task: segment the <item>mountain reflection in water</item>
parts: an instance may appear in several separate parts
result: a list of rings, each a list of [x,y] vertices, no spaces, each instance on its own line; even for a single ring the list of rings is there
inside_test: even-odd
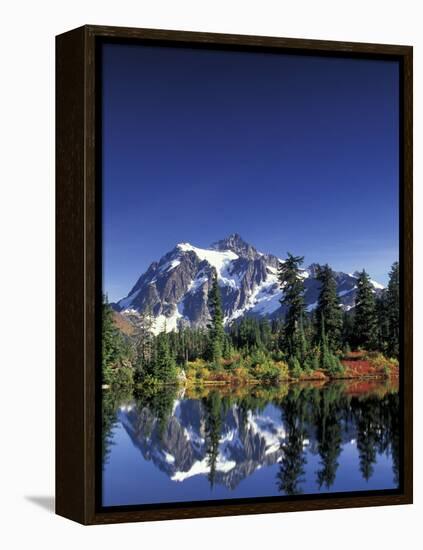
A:
[[[398,486],[399,402],[397,387],[387,382],[369,382],[317,384],[295,384],[277,387],[226,387],[197,390],[179,390],[171,387],[139,391],[129,395],[106,391],[103,396],[103,506],[301,494],[382,489],[393,489]]]

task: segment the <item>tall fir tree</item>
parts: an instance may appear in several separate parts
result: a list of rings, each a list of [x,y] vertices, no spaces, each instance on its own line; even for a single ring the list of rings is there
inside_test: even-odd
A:
[[[297,346],[297,356],[301,366],[304,367],[306,364],[309,347],[304,327],[304,321],[302,316],[301,316],[298,327]]]
[[[355,341],[358,346],[371,351],[377,347],[377,342],[378,326],[374,290],[369,277],[364,269],[359,275],[357,282],[358,287],[355,305],[354,330],[355,336]]]
[[[142,376],[147,373],[149,366],[153,360],[154,334],[153,336],[154,319],[150,308],[147,308],[144,312],[140,313],[137,325],[137,331],[135,336],[136,344],[137,358],[135,368],[135,372],[137,380],[142,380]]]
[[[322,330],[322,319],[324,319],[327,342],[330,351],[334,351],[338,349],[341,342],[342,320],[342,312],[337,292],[337,287],[335,277],[331,268],[327,264],[322,266],[318,265],[316,279],[321,283],[316,312],[316,321],[317,325],[316,330],[317,334],[321,336]]]
[[[325,320],[323,315],[321,315],[320,328],[319,348],[320,350],[320,368],[326,371],[330,363],[330,354],[329,349],[328,342],[325,329]]]
[[[343,368],[338,358],[331,350],[325,328],[325,319],[323,313],[321,316],[321,332],[319,344],[320,354],[320,368],[325,371],[332,375],[337,374],[343,371]]]
[[[209,339],[208,358],[216,369],[219,365],[223,354],[224,341],[225,337],[223,322],[223,314],[221,300],[221,295],[218,283],[217,273],[214,271],[211,289],[209,295],[209,309],[211,316],[211,321],[209,325]]]
[[[122,339],[113,321],[113,311],[109,304],[106,295],[103,298],[102,325],[102,371],[103,383],[108,384],[113,383],[113,371],[118,365],[122,357]]]
[[[260,337],[261,342],[264,349],[271,350],[272,346],[272,340],[271,327],[270,323],[268,319],[264,318],[259,321]]]
[[[279,264],[278,275],[279,285],[283,292],[283,296],[280,303],[287,308],[285,319],[285,326],[284,326],[286,345],[289,356],[296,356],[300,355],[301,341],[302,323],[305,316],[304,295],[304,284],[303,279],[300,275],[300,267],[304,261],[304,257],[294,256],[288,252],[286,260]]]
[[[388,325],[388,347],[387,351],[390,356],[397,357],[399,356],[400,324],[399,301],[400,303],[400,282],[399,263],[395,262],[392,266],[389,275],[389,281],[386,293]]]
[[[352,311],[344,311],[342,315],[342,342],[344,351],[349,352],[351,347],[351,345],[354,341],[354,315]]]
[[[171,382],[175,377],[176,372],[175,369],[175,362],[170,350],[168,333],[165,331],[159,334],[156,338],[156,348],[154,366],[154,377],[163,382]]]
[[[375,300],[376,304],[376,313],[378,322],[377,341],[377,349],[385,354],[386,354],[388,350],[389,334],[389,324],[388,305],[387,292],[385,288]]]

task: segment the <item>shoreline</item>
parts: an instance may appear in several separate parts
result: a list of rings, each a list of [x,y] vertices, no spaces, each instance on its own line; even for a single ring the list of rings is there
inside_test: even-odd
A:
[[[335,382],[386,381],[399,382],[399,375],[396,373],[391,375],[379,374],[374,374],[355,376],[357,375],[347,374],[332,377],[326,376],[308,376],[297,378],[290,377],[279,381],[266,381],[254,379],[244,380],[235,379],[231,380],[201,380],[200,382],[188,379],[184,381],[179,380],[168,382],[157,382],[153,384],[145,384],[141,383],[125,386],[117,386],[102,384],[102,390],[109,390],[129,388],[133,388],[138,389],[148,387],[159,387],[157,388],[172,387],[199,388],[204,387],[276,387],[291,384],[296,384],[306,382],[324,383],[323,384]]]

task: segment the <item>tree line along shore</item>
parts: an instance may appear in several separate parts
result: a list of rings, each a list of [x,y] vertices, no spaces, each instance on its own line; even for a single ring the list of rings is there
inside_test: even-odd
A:
[[[177,331],[154,333],[154,317],[149,310],[139,313],[139,322],[130,337],[117,328],[112,307],[104,299],[102,317],[102,377],[104,386],[157,385],[183,383],[189,385],[220,384],[274,384],[291,380],[317,380],[359,378],[377,378],[399,376],[399,265],[396,261],[391,268],[387,288],[375,294],[369,275],[364,270],[358,274],[355,306],[348,311],[342,310],[337,293],[334,273],[329,265],[318,265],[316,278],[321,283],[316,308],[308,313],[304,301],[304,279],[299,275],[304,258],[288,253],[287,258],[279,265],[278,280],[282,293],[281,303],[286,311],[284,318],[270,320],[266,318],[245,317],[225,327],[218,278],[215,272],[208,297],[210,320],[206,328],[194,328],[181,323]]]

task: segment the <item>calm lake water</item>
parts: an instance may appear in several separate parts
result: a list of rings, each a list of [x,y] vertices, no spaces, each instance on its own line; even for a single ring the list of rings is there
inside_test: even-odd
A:
[[[129,505],[221,499],[391,489],[398,488],[399,410],[399,396],[396,387],[386,382],[357,382],[320,385],[296,384],[274,388],[224,388],[192,391],[169,388],[154,392],[144,390],[128,395],[105,391],[103,397],[103,506]]]

